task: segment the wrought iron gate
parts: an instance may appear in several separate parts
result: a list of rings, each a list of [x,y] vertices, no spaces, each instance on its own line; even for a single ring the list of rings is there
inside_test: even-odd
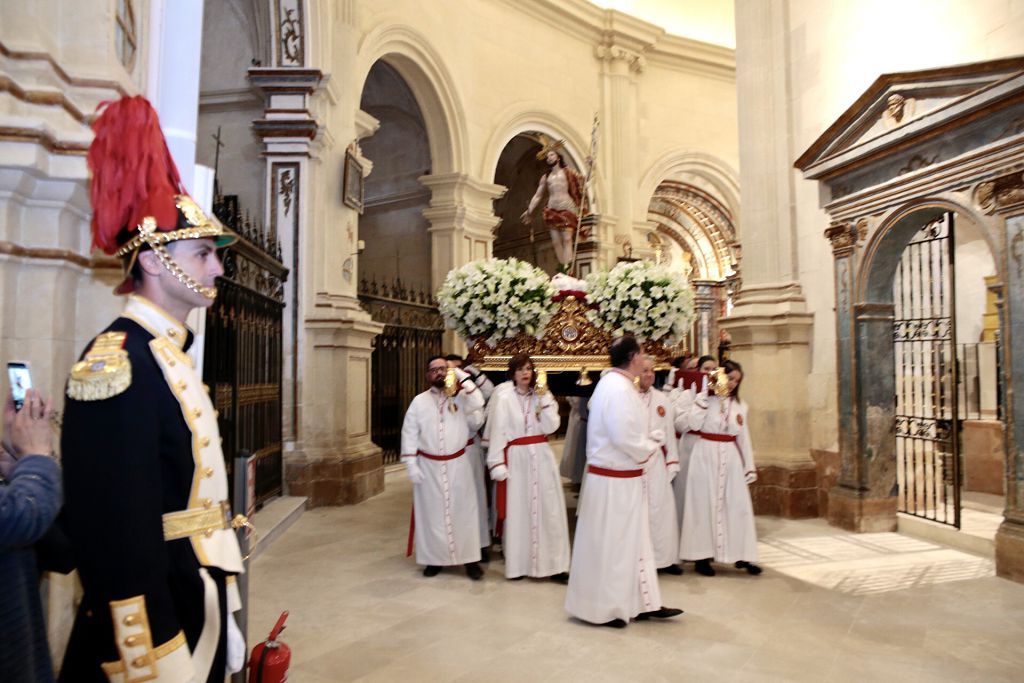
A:
[[[959,528],[961,487],[959,384],[956,336],[954,214],[950,212],[921,228],[904,249],[894,277],[893,296],[895,307],[894,334],[896,407],[895,426],[900,511]]]
[[[239,240],[225,251],[222,258],[226,274],[218,280],[219,293],[215,304],[207,311],[204,353],[204,381],[210,388],[211,398],[217,411],[223,451],[230,474],[236,456],[243,450],[256,458],[255,496],[257,507],[282,491],[282,330],[284,302],[284,283],[289,272],[280,261],[280,246],[276,238],[239,214],[236,196],[217,197],[214,213],[239,235]]]
[[[429,292],[407,288],[398,280],[381,284],[363,279],[360,283],[359,292],[361,303],[376,321],[385,323],[385,328],[375,340],[372,355],[372,371],[371,438],[383,451],[384,465],[398,463],[400,455],[400,433],[404,415],[413,397],[424,390],[426,361],[431,356],[441,353],[442,345],[443,322],[437,310],[437,305]]]

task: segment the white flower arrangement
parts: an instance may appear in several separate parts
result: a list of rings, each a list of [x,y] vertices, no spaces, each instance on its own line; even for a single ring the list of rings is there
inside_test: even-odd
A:
[[[473,261],[450,271],[437,295],[440,311],[448,328],[453,329],[465,339],[485,336],[487,345],[494,347],[499,340],[511,338],[524,332],[539,339],[558,306],[551,298],[558,294],[546,273],[537,267],[514,258]]]
[[[588,301],[594,308],[588,312],[588,319],[596,326],[611,332],[615,337],[629,332],[642,341],[657,341],[667,345],[677,344],[683,339],[694,319],[694,300],[692,288],[682,274],[647,261],[621,262],[609,271],[592,273],[588,278]]]

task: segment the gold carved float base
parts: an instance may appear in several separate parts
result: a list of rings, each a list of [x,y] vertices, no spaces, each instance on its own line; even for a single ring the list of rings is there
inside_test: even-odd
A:
[[[610,367],[609,349],[613,339],[612,334],[594,326],[586,317],[588,305],[571,295],[563,299],[558,310],[550,320],[541,339],[522,333],[512,338],[499,341],[495,347],[490,347],[483,338],[472,339],[469,344],[471,356],[480,359],[478,367],[485,371],[506,370],[513,355],[524,353],[530,356],[536,369],[551,372],[571,371],[575,372],[600,370]],[[654,356],[658,370],[667,368],[675,351],[674,347],[667,347],[657,342],[644,342],[643,347],[646,353]]]

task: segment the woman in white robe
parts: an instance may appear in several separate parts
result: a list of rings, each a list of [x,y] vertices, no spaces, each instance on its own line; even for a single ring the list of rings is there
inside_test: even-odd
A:
[[[697,394],[690,412],[690,429],[699,433],[691,453],[680,545],[680,559],[695,561],[696,572],[709,577],[716,573],[710,562],[730,563],[755,575],[762,571],[757,565],[757,542],[755,522],[748,485],[757,479],[747,422],[747,405],[739,399],[738,391],[742,376],[742,367],[728,360],[724,365],[729,383],[730,395],[724,399],[708,394],[706,387]]]
[[[492,479],[497,482],[496,501],[498,508],[506,577],[513,580],[527,576],[538,578],[547,577],[559,582],[568,581],[570,550],[566,509],[561,479],[547,436],[557,430],[560,420],[556,401],[550,393],[540,395],[535,391],[536,377],[532,361],[524,353],[513,357],[509,364],[514,383],[510,390],[495,391],[491,399],[488,430],[489,441],[487,462]],[[504,501],[504,518],[501,508]]]

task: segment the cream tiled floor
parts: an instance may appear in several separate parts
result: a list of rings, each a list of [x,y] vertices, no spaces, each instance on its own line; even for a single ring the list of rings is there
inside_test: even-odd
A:
[[[569,619],[563,609],[564,587],[546,582],[503,580],[498,559],[479,583],[452,569],[428,580],[404,553],[411,493],[402,471],[387,475],[387,492],[358,506],[309,510],[252,565],[250,641],[264,637],[281,609],[291,610],[284,638],[294,650],[290,681],[316,683],[343,681],[677,681],[689,676],[695,680],[798,681],[1020,681],[1024,670],[1024,586],[995,577],[991,560],[897,534],[848,534],[820,522],[758,518],[764,574],[756,579],[727,568],[711,579],[690,572],[681,577],[661,578],[664,603],[687,610],[677,621],[634,623],[622,631],[587,626]]]

